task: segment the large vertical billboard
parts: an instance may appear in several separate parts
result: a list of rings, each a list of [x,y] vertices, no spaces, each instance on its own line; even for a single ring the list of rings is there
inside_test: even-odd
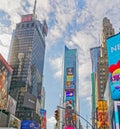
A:
[[[7,102],[8,91],[10,84],[10,78],[12,74],[12,70],[13,71],[9,64],[8,64],[1,54],[0,55],[0,109],[6,110]]]
[[[40,124],[41,129],[46,129],[46,110],[44,109],[40,109],[41,122],[41,126]]]
[[[97,125],[99,129],[103,128],[106,127],[104,128],[109,128],[109,124],[108,113],[108,108],[107,101],[105,100],[99,100],[97,104],[98,109],[97,112]]]
[[[64,59],[65,57],[64,62],[64,89],[67,89],[65,90],[70,89],[75,89],[76,87],[76,49],[68,49],[66,46],[65,48],[65,55]]]
[[[107,44],[108,58],[109,74],[110,83],[111,95],[111,96],[113,100],[117,100],[120,99],[120,33],[118,34],[117,34],[107,39]]]
[[[11,127],[12,129],[12,127],[16,129],[21,129],[21,120],[20,120],[13,115],[11,113],[10,115],[8,127]]]
[[[120,129],[120,101],[114,101],[114,111],[113,115],[114,113],[112,120],[114,124],[114,128],[116,129]]]
[[[16,104],[17,104],[16,100],[14,99],[9,95],[8,96],[7,107],[7,111],[14,115],[15,115],[16,108]]]
[[[66,46],[65,49],[64,64],[64,105],[66,108],[64,116],[65,123],[65,127],[63,128],[68,129],[74,129],[75,123],[73,121],[72,112],[74,112],[76,100],[76,66],[77,58],[76,60],[77,56],[77,50],[75,49],[68,49]]]

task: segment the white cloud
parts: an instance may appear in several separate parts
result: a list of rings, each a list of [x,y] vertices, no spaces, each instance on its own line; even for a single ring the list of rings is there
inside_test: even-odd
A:
[[[63,69],[62,64],[62,57],[58,57],[58,58],[53,59],[55,58],[50,58],[49,61],[51,65],[55,72],[54,77],[54,78],[58,78],[61,79],[62,73],[62,67]]]
[[[49,53],[54,51],[50,49],[53,48],[51,47],[57,44],[58,39],[60,39],[70,48],[77,48],[78,50],[79,66],[79,80],[80,98],[86,98],[86,100],[90,102],[91,94],[91,79],[90,81],[91,67],[90,54],[89,49],[92,47],[99,46],[99,39],[101,34],[102,26],[102,21],[104,17],[108,17],[113,25],[113,29],[114,27],[116,32],[119,32],[120,22],[120,13],[119,15],[120,9],[120,0],[100,0],[102,1],[96,0],[84,0],[85,4],[83,8],[79,9],[77,5],[78,1],[78,0],[44,0],[37,0],[37,6],[36,11],[38,19],[42,21],[42,20],[46,19],[47,22],[49,27],[48,36],[46,40],[47,48],[49,48]],[[0,18],[7,19],[11,22],[9,27],[3,24],[5,23],[0,22],[0,51],[5,58],[7,59],[10,43],[13,28],[14,29],[15,29],[16,23],[20,22],[21,18],[20,16],[24,14],[31,13],[32,13],[33,9],[34,0],[28,1],[28,0],[1,0],[0,7],[0,11],[4,10],[3,11],[7,14],[5,16]],[[63,60],[62,57],[55,57],[48,56],[50,57],[49,61],[51,65],[51,67],[54,72],[53,71],[53,76],[58,79],[61,79],[63,68],[63,63],[62,65]],[[49,129],[52,129],[55,122],[53,117],[52,117],[48,119]],[[25,5],[27,1],[29,2],[29,7],[25,9]],[[52,19],[53,24],[52,22],[51,24],[51,17],[50,13],[54,15]],[[53,52],[57,55],[58,51]],[[60,56],[63,56],[62,52]],[[69,26],[72,27],[68,29]]]

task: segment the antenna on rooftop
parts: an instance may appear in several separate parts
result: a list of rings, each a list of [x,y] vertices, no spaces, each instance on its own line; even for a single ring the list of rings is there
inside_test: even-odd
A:
[[[34,17],[35,16],[36,8],[36,6],[37,0],[35,0],[34,4],[33,13]]]

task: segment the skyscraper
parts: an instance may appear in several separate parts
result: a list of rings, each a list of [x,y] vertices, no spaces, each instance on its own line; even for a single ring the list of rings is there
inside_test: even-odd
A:
[[[10,53],[9,58],[10,65],[12,66],[13,70],[13,74],[10,87],[10,95],[14,98],[15,98],[17,102],[16,115],[16,116],[22,120],[29,120],[31,119],[37,122],[40,122],[39,115],[36,111],[36,104],[38,100],[40,106],[42,87],[43,71],[44,65],[45,45],[45,36],[47,36],[47,30],[48,28],[45,20],[42,24],[39,20],[37,20],[35,12],[36,6],[36,0],[35,2],[33,12],[33,14],[29,14],[21,16],[21,22],[16,25],[16,29],[14,30],[14,34],[12,37]]]
[[[64,125],[64,129],[69,129],[67,128],[76,129],[80,127],[80,121],[79,116],[78,118],[74,112],[77,112],[79,115],[80,105],[79,96],[78,79],[78,75],[77,71],[78,71],[77,63],[78,65],[77,61],[78,63],[77,56],[77,49],[70,49],[66,47],[65,48],[64,65],[64,78],[63,95],[63,105],[65,108],[65,110],[63,114],[65,115],[63,115],[64,119],[63,117]]]
[[[97,87],[98,85],[97,89],[98,93],[97,93],[98,95],[98,99],[100,99],[98,100],[103,99],[104,95],[105,88],[108,77],[108,63],[107,54],[106,39],[111,36],[114,35],[114,30],[112,26],[112,24],[111,24],[109,19],[105,17],[103,20],[102,31],[102,39],[101,46],[101,50],[100,54],[101,53],[100,57],[98,61],[98,65],[97,78]]]

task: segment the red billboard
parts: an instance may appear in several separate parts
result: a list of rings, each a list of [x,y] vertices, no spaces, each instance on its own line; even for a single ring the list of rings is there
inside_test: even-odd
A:
[[[65,126],[64,129],[74,129],[74,127]]]

